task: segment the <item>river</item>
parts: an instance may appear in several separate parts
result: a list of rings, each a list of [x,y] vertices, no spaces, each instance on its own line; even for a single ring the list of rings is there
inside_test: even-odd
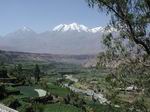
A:
[[[89,89],[85,90],[74,87],[73,85],[68,85],[67,83],[62,86],[64,86],[77,93],[82,93],[92,97],[96,100],[98,100],[101,104],[108,103],[110,102],[105,98],[103,94],[94,92],[94,90]],[[66,79],[70,79],[71,81],[75,80],[77,81],[79,80],[73,77],[71,76],[73,75],[68,76],[70,75],[66,75]]]

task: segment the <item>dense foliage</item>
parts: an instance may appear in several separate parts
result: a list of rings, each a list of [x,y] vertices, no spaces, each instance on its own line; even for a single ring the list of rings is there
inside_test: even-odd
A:
[[[105,11],[109,14],[111,15],[111,25],[119,31],[120,31],[120,37],[124,39],[128,39],[132,42],[138,45],[148,53],[146,54],[150,54],[150,37],[149,33],[150,17],[150,1],[148,0],[85,0],[88,1],[89,6],[92,7],[96,6],[97,7],[103,11]]]
[[[122,108],[124,112],[146,112],[150,111],[149,106],[149,92],[150,87],[149,83],[150,75],[150,57],[149,59],[150,51],[150,32],[149,28],[150,24],[150,0],[87,0],[90,7],[98,7],[101,11],[105,11],[111,15],[111,22],[108,27],[113,27],[119,31],[119,35],[109,34],[104,36],[103,42],[105,46],[106,50],[104,53],[100,53],[99,57],[98,68],[104,67],[113,69],[106,78],[105,81],[107,87],[106,87],[109,92],[106,93],[107,98],[111,101],[110,108],[117,104]]]

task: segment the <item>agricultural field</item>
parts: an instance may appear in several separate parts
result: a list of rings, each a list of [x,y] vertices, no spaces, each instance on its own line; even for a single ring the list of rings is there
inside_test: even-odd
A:
[[[82,81],[83,79],[87,80],[84,82],[90,81],[84,78],[86,77],[90,79],[90,75],[93,77],[93,75],[96,77],[103,77],[106,75],[100,73],[98,74],[97,75],[98,71],[90,69],[84,68],[78,65],[63,63],[46,62],[26,61],[19,61],[21,60],[17,61],[18,62],[8,64],[4,64],[8,71],[9,76],[14,77],[19,73],[16,71],[12,73],[12,72],[16,66],[21,65],[22,71],[18,72],[20,73],[18,77],[25,77],[17,83],[19,84],[8,83],[4,83],[4,86],[7,85],[5,88],[6,90],[4,91],[9,91],[9,94],[0,100],[0,102],[4,104],[21,112],[26,112],[28,108],[32,108],[34,111],[39,112],[37,111],[44,112],[81,112],[86,108],[88,109],[95,108],[92,104],[96,106],[92,100],[90,97],[85,97],[85,95],[80,93],[71,93],[72,91],[68,88],[63,86],[63,84],[68,83],[75,85],[82,85]],[[39,95],[36,89],[38,89],[46,91],[49,96],[50,94],[53,98],[53,100],[48,103],[44,104],[42,103],[46,103],[42,101],[39,103],[34,103],[35,99],[38,99]],[[34,77],[33,71],[35,64],[39,64],[38,65],[40,69],[40,78],[39,82],[35,82]],[[65,75],[71,75],[75,78],[78,78],[80,81],[76,83],[72,82],[69,80],[65,79]],[[89,102],[93,102],[93,103],[89,103],[83,104],[84,100],[88,100]],[[80,103],[84,105],[83,107],[78,106]],[[67,98],[71,99],[69,100],[71,101],[67,101]],[[91,81],[95,79],[91,78]],[[87,85],[88,88],[91,85]],[[76,94],[71,96],[70,94]],[[63,81],[58,81],[61,80]]]
[[[73,64],[53,62],[46,62],[26,61],[20,61],[13,63],[5,63],[3,66],[8,69],[7,73],[9,77],[16,77],[14,82],[5,83],[1,83],[1,90],[7,94],[1,94],[4,96],[0,100],[1,103],[6,105],[19,111],[20,112],[28,112],[29,110],[33,110],[33,112],[85,112],[83,111],[92,112],[105,112],[111,108],[112,112],[120,112],[121,108],[115,105],[110,107],[108,104],[109,100],[107,100],[108,96],[106,95],[112,95],[109,92],[109,83],[106,83],[107,77],[111,70],[112,69],[100,68],[102,69],[90,68],[83,68],[82,66]],[[135,100],[134,96],[139,94],[127,93],[122,92],[117,96],[120,101],[130,102]],[[34,72],[35,65],[37,65],[37,63],[40,70],[39,76],[40,78],[37,82]],[[39,93],[35,90],[41,90],[46,92],[45,96],[40,97]],[[149,101],[147,97],[144,97],[146,106],[149,106]],[[17,66],[21,66],[21,69]],[[116,104],[120,104],[117,101]]]

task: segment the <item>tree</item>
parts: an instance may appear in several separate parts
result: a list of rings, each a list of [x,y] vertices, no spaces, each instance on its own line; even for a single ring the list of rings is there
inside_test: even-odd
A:
[[[122,46],[120,42],[124,39],[129,40],[129,46],[130,44],[132,48],[133,47],[135,46],[138,50],[140,47],[140,51],[138,55],[143,53],[143,51],[150,56],[150,29],[149,31],[150,25],[150,0],[86,0],[88,3],[90,7],[97,7],[101,10],[106,12],[111,15],[111,20],[110,25],[117,29],[119,31],[120,35],[118,38],[114,38],[112,34],[105,35],[103,42],[105,45],[107,49],[105,53],[103,55],[107,54],[106,58],[102,59],[109,64],[110,64],[110,60],[117,61],[116,57],[118,58],[117,54],[120,54],[125,50]],[[106,89],[110,92],[106,94],[107,98],[110,102],[111,100],[110,107],[116,105],[114,104],[118,104],[121,108],[123,108],[122,112],[135,112],[139,111],[142,112],[146,112],[150,111],[149,107],[146,104],[144,96],[145,98],[149,97],[150,85],[149,86],[150,72],[150,68],[149,70],[150,64],[149,57],[144,58],[144,55],[142,55],[143,60],[139,60],[137,57],[133,59],[130,57],[131,55],[127,57],[121,57],[123,60],[116,68],[111,70],[109,76],[108,74],[105,80],[106,85]],[[130,101],[124,101],[125,97],[124,99],[118,97],[121,93],[121,92],[120,88],[124,90],[124,94],[129,94],[125,91],[127,87],[131,87],[131,85],[133,85],[138,88],[136,92],[132,91],[133,96],[135,100],[130,99]],[[100,56],[101,60],[104,56]],[[117,39],[122,39],[121,41]],[[134,46],[131,45],[133,44]],[[128,47],[127,45],[126,48]],[[138,95],[136,94],[139,93]],[[119,56],[120,59],[120,55]]]
[[[36,82],[39,82],[40,78],[40,72],[41,72],[39,67],[38,64],[36,64],[34,70],[34,75]]]
[[[23,69],[22,64],[17,64],[19,65],[16,65],[14,69],[13,68],[12,73],[13,71],[18,81],[20,82],[21,81],[24,85],[27,77],[23,72]]]
[[[12,99],[14,100],[10,102],[9,107],[15,109],[16,109],[21,106],[21,105],[18,99]]]
[[[8,73],[7,69],[3,63],[1,66],[0,64],[0,78],[8,78],[7,71]]]
[[[128,39],[138,45],[145,50],[148,55],[150,55],[150,31],[148,30],[150,25],[150,1],[148,0],[86,0],[88,3],[90,7],[98,7],[100,10],[105,11],[109,14],[111,15],[111,23],[110,23],[112,26],[120,31],[120,37]]]
[[[17,78],[22,80],[23,78],[23,81],[25,77],[23,75],[23,71],[22,64],[19,64],[15,66],[15,70],[14,71],[16,72],[16,76]]]
[[[6,89],[4,85],[0,85],[0,92],[1,90],[0,95],[0,100],[4,99],[7,95],[7,93]]]
[[[16,68],[17,72],[18,75],[22,75],[23,70],[22,65],[23,64],[18,64]]]

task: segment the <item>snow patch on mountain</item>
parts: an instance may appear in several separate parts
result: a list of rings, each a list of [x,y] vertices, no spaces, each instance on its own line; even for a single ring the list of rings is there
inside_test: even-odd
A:
[[[28,32],[33,31],[31,28],[27,27],[24,26],[24,27],[19,30],[21,30],[25,32]]]
[[[104,32],[106,30],[102,27],[98,27],[90,29],[91,32],[94,33],[100,32]]]
[[[88,28],[86,26],[77,24],[78,23],[73,23],[68,25],[66,24],[61,24],[57,26],[52,30],[54,31],[58,31],[56,32],[62,31],[60,32],[74,31],[80,32],[85,31],[83,32],[88,32]]]
[[[66,25],[68,24],[61,24],[55,27],[54,28],[52,31],[59,32],[65,32],[72,31],[83,32],[96,33],[100,32],[101,33],[108,32],[112,32],[117,30],[113,28],[107,29],[107,30],[103,27],[89,28],[83,25],[77,24],[78,23],[73,23],[71,24]]]

